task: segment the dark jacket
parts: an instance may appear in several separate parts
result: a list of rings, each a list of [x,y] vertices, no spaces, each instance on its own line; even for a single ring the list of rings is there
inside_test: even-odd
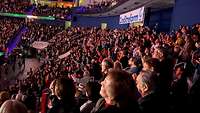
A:
[[[129,60],[127,56],[125,56],[121,58],[120,61],[122,65],[123,69],[127,67],[128,65],[128,60]]]
[[[188,107],[186,103],[187,103],[187,97],[188,89],[187,78],[183,76],[179,79],[180,80],[174,81],[172,83],[171,90],[170,95],[171,93],[171,96],[173,111],[178,113],[183,112],[185,111],[187,107]]]
[[[111,105],[107,105],[104,99],[102,98],[100,99],[99,100],[96,105],[91,112],[92,113],[138,113],[140,112],[139,107],[137,103],[133,102],[129,104],[127,104],[129,105],[125,107],[127,108],[121,108]]]
[[[56,104],[55,103],[51,109],[50,109],[48,113],[80,113],[80,112],[79,108],[75,105],[76,104],[64,102],[63,100],[59,100]]]
[[[166,98],[162,98],[159,94],[155,93],[151,93],[151,94],[144,96],[146,97],[141,97],[138,101],[140,108],[142,112],[143,113],[161,113],[165,111],[165,112],[169,111],[168,102],[164,99]]]

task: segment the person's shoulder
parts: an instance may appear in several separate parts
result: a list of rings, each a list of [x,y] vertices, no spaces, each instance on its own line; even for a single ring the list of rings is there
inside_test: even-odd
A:
[[[104,98],[100,98],[97,102],[96,104],[97,106],[100,105],[104,104],[105,102]]]
[[[97,102],[95,106],[92,110],[91,113],[95,113],[100,110],[105,103],[105,102],[104,98],[100,98]]]

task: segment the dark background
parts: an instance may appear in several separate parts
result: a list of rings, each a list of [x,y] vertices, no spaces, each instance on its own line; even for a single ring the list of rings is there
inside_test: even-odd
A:
[[[48,0],[51,1],[64,1],[73,2],[73,0]]]

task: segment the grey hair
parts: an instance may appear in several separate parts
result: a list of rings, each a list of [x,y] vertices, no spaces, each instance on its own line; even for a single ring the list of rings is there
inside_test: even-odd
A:
[[[0,108],[0,113],[28,113],[27,107],[22,103],[20,101],[16,100],[8,100],[4,102]]]

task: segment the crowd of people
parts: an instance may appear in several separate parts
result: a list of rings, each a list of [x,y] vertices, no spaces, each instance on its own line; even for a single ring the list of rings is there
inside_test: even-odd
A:
[[[111,7],[111,5],[112,5],[114,1],[113,2],[111,1],[103,1],[101,2],[97,2],[99,3],[94,2],[93,4],[88,4],[87,9],[89,11],[95,11],[100,12],[100,11],[105,9],[109,7]],[[116,1],[115,0],[115,2],[116,2]]]
[[[28,15],[32,14],[36,16],[53,16],[59,19],[68,19],[68,16],[72,15],[71,14],[71,9],[69,8],[52,7],[46,6],[48,5],[44,5],[38,4],[37,6],[34,4],[30,4],[32,3],[28,0],[2,0],[4,1],[0,1],[0,12],[3,13],[13,13],[30,14]],[[30,12],[32,13],[29,13]]]
[[[94,1],[86,6],[85,9],[85,13],[97,13],[105,11],[121,3],[123,3],[127,1],[128,0],[103,0],[101,1]]]
[[[15,71],[15,68],[17,64],[17,58],[19,58],[17,54],[15,53],[9,56],[6,56],[7,52],[9,49],[9,45],[16,36],[20,29],[23,25],[24,24],[24,20],[22,19],[13,18],[1,17],[0,20],[0,25],[1,23],[0,30],[0,53],[1,51],[0,60],[0,79],[1,83],[0,84],[0,88],[2,88],[4,84],[5,87],[6,86],[10,84],[5,84],[6,83],[1,80],[4,79],[9,79],[8,73],[10,73],[9,71],[11,67],[11,70]],[[5,76],[6,76],[6,78],[2,77]]]
[[[5,13],[16,13],[29,14],[29,11],[31,11],[31,14],[35,16],[52,16],[57,18],[58,19],[71,19],[70,16],[72,13],[72,9],[70,8],[52,7],[46,6],[48,5],[43,5],[39,4],[36,6],[35,4],[31,4],[29,0],[22,0],[18,1],[14,0],[8,0],[4,1],[0,1],[0,12]],[[111,8],[119,3],[127,1],[125,0],[102,0],[101,2],[97,1],[95,1],[91,4],[88,4],[85,11],[87,13],[92,13],[105,11],[106,9]]]
[[[28,0],[3,0],[1,1],[0,2],[0,12],[5,13],[21,13],[23,14],[27,12],[27,11],[31,6],[30,1]]]
[[[27,74],[27,78],[20,80],[16,80],[16,84],[11,87],[4,89],[0,94],[0,113],[4,113],[12,107],[16,111],[21,110],[21,113],[31,112],[52,113],[111,113],[130,113],[134,112],[139,113],[155,112],[157,113],[161,112],[176,113],[185,111],[190,112],[197,110],[200,99],[199,95],[200,71],[200,25],[198,24],[191,27],[186,26],[182,26],[175,32],[169,34],[156,32],[147,27],[132,27],[125,29],[102,29],[94,27],[90,28],[77,27],[73,27],[66,29],[62,26],[53,26],[40,24],[32,22],[27,24],[28,32],[22,36],[21,44],[19,45],[21,49],[31,48],[33,41],[41,41],[50,42],[46,49],[38,50],[34,53],[41,62],[41,66],[35,70],[31,69]]]
[[[5,18],[0,18],[0,25],[1,23],[0,30],[0,38],[1,36],[0,41],[0,50],[4,51],[5,53],[7,50],[7,45],[8,43],[14,36],[20,28],[23,25],[24,21],[20,19],[16,19],[15,17],[15,19]]]
[[[20,46],[27,47],[29,46],[30,47],[34,41],[48,41],[54,36],[58,33],[62,31],[65,28],[62,26],[52,26],[43,24],[33,23],[35,24],[31,23],[29,23],[28,22],[27,27],[29,31],[30,32],[28,32],[22,36],[22,40]]]
[[[40,16],[51,16],[55,17],[59,19],[67,19],[67,18],[71,13],[71,12],[70,8],[66,8],[54,7],[50,7],[46,5],[43,6],[39,4],[39,6],[38,4],[36,8],[33,12],[33,15]]]

